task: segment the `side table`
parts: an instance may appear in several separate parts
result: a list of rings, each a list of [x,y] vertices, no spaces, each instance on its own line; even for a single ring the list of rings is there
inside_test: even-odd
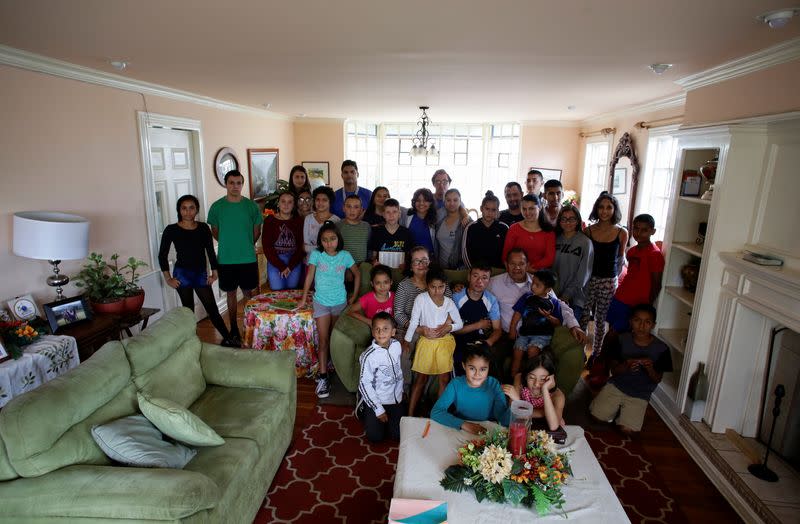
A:
[[[95,315],[92,319],[59,329],[57,334],[70,336],[75,338],[78,348],[78,352],[81,363],[87,359],[108,341],[120,339],[120,317],[113,315]]]
[[[119,328],[122,333],[123,330],[128,337],[133,337],[130,328],[142,323],[141,331],[144,331],[147,327],[149,318],[161,310],[154,308],[142,308],[137,314],[131,315],[125,315],[120,318],[119,323]]]

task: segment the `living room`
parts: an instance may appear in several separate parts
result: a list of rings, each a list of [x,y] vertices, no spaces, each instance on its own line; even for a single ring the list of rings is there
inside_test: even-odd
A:
[[[150,264],[141,279],[146,305],[165,312],[177,303],[156,267],[155,204],[142,143],[149,129],[162,123],[191,133],[202,216],[226,191],[214,172],[217,151],[227,146],[235,152],[249,192],[248,149],[269,148],[279,150],[279,178],[287,179],[292,165],[310,161],[328,161],[331,188],[342,187],[339,165],[357,149],[358,124],[383,126],[379,140],[386,141],[386,124],[416,125],[423,104],[436,124],[518,125],[516,157],[508,169],[521,184],[529,167],[558,169],[564,189],[585,193],[589,144],[603,144],[607,155],[599,182],[607,183],[608,163],[625,132],[629,134],[641,168],[636,213],[650,200],[651,148],[659,137],[682,137],[684,149],[718,149],[728,160],[710,228],[707,265],[697,291],[700,320],[690,320],[664,293],[659,302],[675,318],[671,328],[691,332],[683,375],[657,394],[653,403],[660,417],[705,473],[712,465],[679,417],[687,411],[688,380],[700,361],[709,363],[712,388],[702,418],[717,437],[730,428],[744,438],[756,436],[764,424],[753,422],[772,407],[760,398],[770,379],[741,393],[742,376],[731,369],[753,369],[764,378],[768,347],[760,334],[780,325],[800,332],[795,306],[800,255],[792,225],[798,222],[790,171],[797,145],[800,26],[796,17],[776,29],[755,17],[787,6],[778,1],[628,3],[620,0],[603,7],[548,5],[544,2],[508,6],[410,3],[388,9],[356,2],[344,9],[310,1],[293,7],[181,2],[155,6],[130,3],[108,6],[101,2],[4,2],[0,9],[0,106],[4,124],[0,133],[2,204],[0,299],[30,294],[40,305],[53,301],[49,264],[13,255],[13,214],[21,211],[44,210],[77,214],[90,220],[89,251],[141,258]],[[742,319],[720,305],[748,296],[746,289],[719,284],[743,267],[719,254],[752,249],[783,258],[783,278],[763,289],[795,290],[793,297],[750,307],[768,320],[751,319],[753,330],[734,327]],[[778,519],[800,506],[786,502],[754,506],[738,484],[721,474],[711,481],[745,521]],[[403,195],[406,187],[394,187],[379,159],[372,168],[361,163],[360,176],[365,186],[386,185]],[[731,336],[760,344],[760,364],[732,351]],[[453,167],[453,187],[462,189],[473,181]],[[62,273],[75,275],[84,260],[63,260]],[[675,237],[675,225],[656,225],[662,238]],[[664,62],[673,66],[658,75],[647,66]],[[742,422],[731,412],[746,404],[749,415]],[[415,168],[433,173],[424,160],[414,159]],[[64,294],[72,297],[80,291],[70,284]],[[466,207],[477,208],[479,201],[472,197]],[[771,516],[752,507],[771,507]],[[731,394],[736,402],[720,405]]]

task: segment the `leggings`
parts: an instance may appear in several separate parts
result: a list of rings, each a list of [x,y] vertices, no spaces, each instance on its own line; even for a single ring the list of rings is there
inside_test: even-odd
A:
[[[274,291],[288,289],[297,289],[300,285],[300,279],[302,271],[302,264],[298,264],[292,269],[287,277],[282,277],[278,268],[268,263],[267,272],[268,280],[270,289]],[[283,255],[279,254],[278,257],[287,265],[292,255],[289,254]]]
[[[219,313],[217,305],[214,299],[213,291],[211,286],[205,286],[203,287],[179,287],[177,291],[183,306],[188,308],[194,311],[194,293],[196,293],[207,313],[213,325],[224,339],[229,338],[229,332],[224,321]]]
[[[584,308],[580,323],[584,330],[586,330],[590,315],[594,313],[595,331],[592,354],[596,356],[600,354],[605,333],[605,323],[608,310],[615,291],[617,287],[617,277],[607,278],[596,277],[592,276],[588,283],[588,299]]]

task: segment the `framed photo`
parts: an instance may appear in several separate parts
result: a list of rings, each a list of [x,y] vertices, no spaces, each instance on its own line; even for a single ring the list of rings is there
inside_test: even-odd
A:
[[[14,299],[7,301],[8,306],[10,311],[15,320],[21,320],[26,321],[31,320],[39,316],[39,311],[33,298],[29,293],[25,295],[16,297]]]
[[[232,170],[239,170],[239,163],[232,148],[228,147],[223,147],[216,153],[214,165],[216,178],[221,186],[225,187],[225,183],[224,178],[227,173]]]
[[[2,340],[0,340],[0,362],[2,362],[11,358],[8,352],[3,345]]]
[[[562,173],[562,169],[555,169],[535,167],[530,167],[527,171],[533,170],[537,170],[541,172],[543,177],[543,181],[546,182],[551,179],[561,180]]]
[[[611,194],[618,195],[625,194],[627,190],[627,168],[623,167],[619,167],[614,169],[614,173],[612,183]]]
[[[52,333],[56,334],[58,330],[67,326],[91,319],[91,310],[84,295],[78,296],[42,305]]]
[[[6,308],[2,305],[0,303],[0,322],[10,322],[13,320],[10,314]]]
[[[306,168],[309,181],[312,191],[318,187],[330,184],[329,162],[319,161],[301,161],[302,166]]]
[[[279,150],[276,148],[262,148],[258,149],[248,149],[249,178],[250,192],[250,198],[254,200],[259,200],[264,198],[271,193],[277,190],[278,168],[278,158]]]

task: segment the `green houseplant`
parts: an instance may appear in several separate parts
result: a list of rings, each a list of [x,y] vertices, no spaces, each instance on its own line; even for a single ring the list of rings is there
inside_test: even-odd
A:
[[[141,310],[145,296],[144,290],[139,285],[139,276],[137,272],[139,268],[149,266],[146,262],[133,257],[129,257],[126,265],[119,270],[129,272],[129,279],[126,283],[126,296],[124,302],[123,312],[128,313],[137,313]]]
[[[84,290],[92,305],[92,309],[98,313],[110,313],[121,314],[125,312],[125,298],[141,296],[138,308],[140,308],[145,295],[138,285],[137,269],[148,264],[130,257],[127,265],[119,266],[119,255],[115,253],[109,257],[110,262],[106,261],[102,254],[92,252],[80,271],[73,279],[77,287]],[[126,270],[131,272],[130,280],[123,274]]]

